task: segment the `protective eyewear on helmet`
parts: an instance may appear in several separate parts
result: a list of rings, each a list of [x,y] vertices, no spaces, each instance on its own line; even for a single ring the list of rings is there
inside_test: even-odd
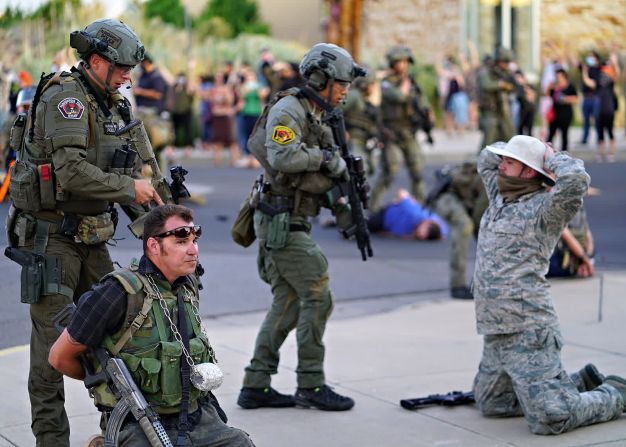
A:
[[[201,225],[195,225],[193,226],[182,226],[159,234],[151,237],[158,238],[163,238],[168,237],[173,235],[177,238],[182,239],[186,239],[192,234],[197,237],[200,237],[202,233]]]

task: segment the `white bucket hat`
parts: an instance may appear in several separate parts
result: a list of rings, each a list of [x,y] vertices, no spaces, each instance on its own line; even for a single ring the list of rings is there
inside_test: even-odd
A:
[[[486,147],[486,149],[498,155],[509,157],[519,161],[529,167],[541,174],[544,178],[545,183],[553,187],[555,183],[555,179],[553,174],[548,174],[543,168],[545,151],[547,147],[545,143],[538,139],[530,136],[522,135],[517,135],[510,139],[506,144],[501,142],[495,143]]]

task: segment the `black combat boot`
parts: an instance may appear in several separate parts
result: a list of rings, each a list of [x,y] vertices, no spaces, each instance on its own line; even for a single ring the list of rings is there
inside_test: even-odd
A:
[[[610,375],[605,378],[604,384],[613,386],[621,394],[623,401],[623,412],[626,412],[626,379],[614,375]]]
[[[351,409],[354,405],[354,400],[348,397],[337,394],[328,385],[321,385],[323,386],[312,388],[298,388],[295,395],[295,401],[297,406],[305,408],[313,407],[325,411],[343,411]]]
[[[271,387],[259,388],[243,387],[239,395],[237,402],[239,406],[245,409],[254,409],[263,407],[282,408],[295,406],[295,401],[292,395],[281,394]]]
[[[578,391],[583,392],[590,391],[601,385],[604,381],[605,377],[600,373],[595,365],[590,363],[586,365],[576,373],[573,374],[574,378],[574,381],[577,385]],[[576,374],[581,380],[576,380],[575,378]]]
[[[473,295],[471,291],[468,287],[464,286],[459,286],[457,287],[452,287],[451,290],[451,296],[452,298],[461,299],[474,299]]]

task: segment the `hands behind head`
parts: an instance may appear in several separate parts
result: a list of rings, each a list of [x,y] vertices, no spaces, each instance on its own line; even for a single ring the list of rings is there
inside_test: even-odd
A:
[[[551,143],[545,143],[546,148],[544,153],[543,162],[543,167],[546,172],[551,175],[553,175],[553,173],[547,166],[547,160],[555,154],[555,151]]]

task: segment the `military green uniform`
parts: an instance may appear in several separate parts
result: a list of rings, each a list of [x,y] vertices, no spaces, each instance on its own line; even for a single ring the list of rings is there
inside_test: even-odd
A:
[[[372,175],[376,168],[373,150],[367,147],[368,140],[375,138],[379,138],[380,126],[380,114],[378,108],[369,102],[361,89],[354,86],[349,91],[346,99],[343,105],[346,129],[349,135],[349,140],[350,150],[353,155],[363,158],[365,171],[368,175]]]
[[[488,203],[484,187],[476,169],[476,163],[467,162],[462,165],[454,168],[450,174],[452,179],[450,185],[434,202],[434,209],[437,214],[447,221],[450,226],[450,288],[466,286],[466,274],[467,254],[471,235],[476,234],[479,227],[482,214]]]
[[[77,71],[54,77],[40,96],[34,115],[27,122],[25,147],[18,154],[19,161],[12,172],[11,199],[17,209],[8,229],[13,244],[28,252],[34,251],[49,257],[49,264],[58,262],[56,272],[50,272],[40,297],[29,295],[27,282],[41,278],[22,279],[22,300],[31,302],[30,310],[32,326],[30,346],[30,369],[28,383],[32,416],[32,429],[37,439],[37,446],[69,446],[69,425],[64,406],[63,376],[49,365],[47,359],[50,348],[59,335],[52,322],[53,317],[66,305],[76,299],[113,268],[105,242],[113,236],[114,228],[109,210],[110,202],[131,205],[135,196],[134,181],[130,174],[138,173],[138,165],[128,169],[111,168],[115,150],[130,142],[122,136],[116,136],[114,131],[125,125],[118,107],[125,103],[119,92],[98,102],[95,91],[84,77],[82,64]],[[32,141],[28,134],[32,118],[34,122]],[[101,103],[108,104],[109,109],[103,110]]]
[[[262,202],[276,211],[274,216],[257,208],[254,217],[255,232],[259,241],[258,269],[261,278],[272,286],[273,302],[257,336],[253,358],[245,372],[244,387],[263,388],[270,386],[271,375],[276,373],[279,361],[279,350],[289,332],[295,328],[298,347],[297,383],[300,388],[312,388],[325,384],[323,363],[325,349],[322,340],[326,324],[333,307],[333,300],[329,287],[328,263],[318,245],[311,239],[309,217],[316,216],[325,202],[325,194],[333,185],[333,180],[321,171],[323,156],[321,149],[331,147],[333,141],[330,129],[320,123],[321,112],[303,97],[295,96],[297,89],[293,89],[290,95],[283,97],[271,108],[267,117],[264,146],[267,150],[266,175],[272,189],[263,195]],[[254,134],[249,143],[255,154]]]
[[[481,149],[487,145],[499,141],[508,141],[514,134],[510,109],[509,104],[509,94],[513,87],[505,88],[498,82],[503,78],[499,74],[500,69],[493,65],[486,65],[480,69],[478,78],[479,96],[479,126],[484,135],[481,144]]]
[[[402,156],[409,172],[411,185],[411,193],[422,204],[425,197],[424,185],[422,174],[423,155],[415,134],[416,130],[413,123],[416,112],[414,105],[416,101],[422,109],[425,101],[414,82],[409,95],[404,95],[399,89],[402,79],[398,74],[392,74],[381,81],[382,98],[381,111],[383,125],[388,131],[385,142],[385,147],[382,154],[382,171],[373,188],[371,203],[371,210],[377,210],[380,206],[384,193],[391,185],[401,166]]]

